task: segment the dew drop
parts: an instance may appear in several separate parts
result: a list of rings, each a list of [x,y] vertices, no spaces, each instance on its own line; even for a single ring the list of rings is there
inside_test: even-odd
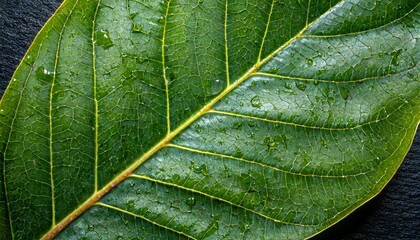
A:
[[[308,66],[312,66],[313,64],[313,60],[309,58],[308,58],[306,62]]]
[[[255,122],[251,121],[249,121],[247,122],[249,127],[254,127],[255,126]]]
[[[33,64],[35,59],[30,55],[28,54],[25,58],[24,60],[27,64],[32,65]]]
[[[298,89],[302,91],[305,91],[307,87],[307,85],[303,83],[297,82],[295,83],[297,84],[295,84]]]
[[[36,76],[43,80],[48,81],[49,81],[53,80],[54,74],[54,73],[48,70],[44,67],[40,66],[42,67],[38,67],[36,71],[34,72],[36,72]]]
[[[102,29],[96,32],[96,45],[99,46],[104,47],[102,48],[107,49],[113,46],[114,45],[112,40],[110,37],[109,31],[107,30]]]
[[[202,174],[206,176],[210,175],[208,174],[208,170],[207,165],[203,164],[199,166],[195,166],[193,169],[194,172],[197,173]]]
[[[225,85],[224,81],[223,81],[219,79],[214,79],[207,88],[206,90],[207,96],[214,96],[218,94],[224,89]]]
[[[347,100],[349,96],[349,90],[346,88],[341,88],[339,89],[341,97],[345,100]]]
[[[399,56],[402,50],[403,49],[400,49],[392,53],[391,54],[392,57],[391,64],[395,66],[398,66],[400,63],[398,59]]]
[[[278,72],[277,68],[273,67],[271,67],[267,69],[266,72],[269,73],[273,74],[277,74]]]
[[[235,122],[233,126],[234,129],[239,129],[243,127],[243,122],[239,121],[237,122]]]
[[[262,106],[262,102],[258,96],[255,96],[250,100],[252,107],[258,108]]]
[[[186,199],[185,202],[187,205],[191,207],[195,205],[196,204],[195,199],[194,197],[190,197]]]
[[[94,226],[93,225],[89,225],[88,228],[89,231],[93,231],[94,230]]]

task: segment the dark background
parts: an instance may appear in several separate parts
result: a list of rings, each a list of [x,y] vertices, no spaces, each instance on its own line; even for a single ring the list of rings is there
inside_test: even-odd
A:
[[[420,131],[418,131],[412,147],[406,158],[394,177],[382,192],[376,197],[339,223],[319,235],[315,239],[332,239],[343,240],[358,239],[362,240],[391,239],[411,240],[420,239]],[[36,34],[58,7],[62,0],[0,0],[0,96],[2,95],[13,73]]]

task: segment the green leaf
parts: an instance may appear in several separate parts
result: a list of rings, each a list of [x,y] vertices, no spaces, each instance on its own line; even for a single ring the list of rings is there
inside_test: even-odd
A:
[[[55,238],[62,239],[134,238],[253,239],[303,239],[316,234],[343,218],[377,194],[392,177],[409,149],[420,120],[419,35],[419,5],[414,1],[406,0],[374,2],[369,0],[245,1],[166,1],[66,0],[40,32],[16,72],[0,104],[0,136],[1,164],[0,227],[8,239]]]

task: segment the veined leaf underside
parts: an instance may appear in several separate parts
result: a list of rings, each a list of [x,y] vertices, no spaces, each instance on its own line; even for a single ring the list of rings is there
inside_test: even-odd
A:
[[[101,0],[93,1],[67,0],[39,34],[15,74],[0,105],[4,184],[2,211],[2,224],[9,226],[11,238],[97,238],[105,236],[159,238],[232,238],[240,236],[251,239],[307,238],[333,224],[378,193],[393,175],[407,152],[419,123],[418,22],[418,4],[411,1],[230,1],[123,1]]]

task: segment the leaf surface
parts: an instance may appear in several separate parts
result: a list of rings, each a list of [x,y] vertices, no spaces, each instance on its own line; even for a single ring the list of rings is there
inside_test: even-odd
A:
[[[1,223],[12,237],[19,239],[50,237],[60,233],[57,238],[170,238],[217,239],[242,237],[250,239],[306,238],[319,232],[342,218],[378,193],[394,174],[409,148],[419,121],[418,21],[420,12],[414,1],[227,1],[75,1],[67,0],[39,34],[16,72],[0,105],[0,136],[3,166]]]

